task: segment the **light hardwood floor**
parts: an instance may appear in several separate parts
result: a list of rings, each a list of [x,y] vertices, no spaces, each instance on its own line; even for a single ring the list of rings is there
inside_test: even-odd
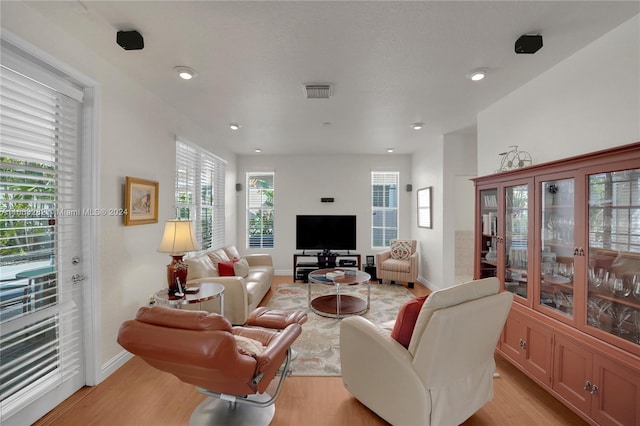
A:
[[[133,358],[98,386],[83,388],[35,423],[36,426],[135,425],[187,425],[191,413],[204,398],[193,386],[181,382],[173,376],[153,369],[138,358]],[[276,426],[293,425],[297,426],[382,425],[386,423],[352,397],[344,387],[340,377],[290,377],[285,380],[279,397],[276,402],[276,413],[271,425]],[[544,426],[559,425],[587,425],[580,418],[510,364],[497,356],[496,361],[500,377],[495,379],[495,397],[463,424],[467,426],[500,425]],[[278,276],[274,281],[274,286],[292,281],[292,277]],[[418,296],[429,292],[422,285],[416,285],[412,292]],[[390,395],[390,398],[401,398],[401,395]],[[269,292],[263,304],[271,297]]]

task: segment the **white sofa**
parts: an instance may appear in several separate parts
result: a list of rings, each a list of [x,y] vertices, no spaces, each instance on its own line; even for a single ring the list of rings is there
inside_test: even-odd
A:
[[[223,248],[214,249],[186,258],[185,262],[189,265],[187,280],[187,285],[192,286],[205,282],[221,283],[225,288],[224,295],[224,316],[234,325],[244,325],[249,315],[259,304],[271,287],[274,271],[271,255],[265,254],[254,254],[242,256],[234,246],[227,246]],[[219,262],[227,262],[235,258],[243,260],[235,265],[236,276],[220,276],[218,268]],[[218,312],[218,302],[214,300],[203,304],[198,308],[213,312]]]

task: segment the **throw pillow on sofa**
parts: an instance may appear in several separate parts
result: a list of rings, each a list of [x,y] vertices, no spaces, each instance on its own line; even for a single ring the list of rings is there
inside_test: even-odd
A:
[[[188,273],[187,280],[198,279],[198,278],[219,276],[219,275],[214,263],[211,261],[210,257],[205,254],[185,259],[185,263],[187,263],[188,267]]]
[[[428,295],[417,297],[406,302],[400,309],[398,315],[391,333],[391,337],[397,341],[403,346],[408,349],[418,316],[423,305]]]
[[[237,260],[233,265],[235,275],[241,277],[245,278],[248,276],[249,272],[249,266],[248,261],[244,258],[240,258],[242,259]]]
[[[225,252],[226,252],[230,259],[236,258],[239,259],[242,257],[236,247],[232,245],[230,245],[223,248]]]
[[[210,258],[214,264],[218,264],[220,262],[227,262],[232,260],[232,258],[228,256],[228,255],[223,248],[221,248],[216,250],[210,251],[208,251],[207,254]]]
[[[236,262],[233,260],[229,260],[231,261],[218,262],[217,266],[220,276],[235,276],[234,263]]]
[[[391,258],[401,260],[406,260],[410,259],[411,255],[412,241],[408,240],[394,240],[391,244],[390,248]]]

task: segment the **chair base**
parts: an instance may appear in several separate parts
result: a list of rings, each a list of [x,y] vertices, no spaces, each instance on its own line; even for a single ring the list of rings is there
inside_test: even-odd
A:
[[[216,398],[209,397],[199,404],[191,416],[189,426],[220,425],[268,425],[274,416],[275,412],[275,405],[273,404],[265,407],[250,405],[243,403],[234,403]],[[248,396],[247,399],[260,403],[263,403],[271,399],[270,395],[265,393]]]

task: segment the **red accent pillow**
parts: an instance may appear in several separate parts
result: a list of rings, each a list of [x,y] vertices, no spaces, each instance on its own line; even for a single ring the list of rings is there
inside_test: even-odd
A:
[[[231,260],[232,261],[220,262],[218,264],[218,271],[220,276],[233,276],[235,275],[234,268],[234,264],[235,262]]]
[[[406,348],[408,348],[419,313],[428,295],[417,297],[405,303],[400,309],[393,329],[390,336]]]

